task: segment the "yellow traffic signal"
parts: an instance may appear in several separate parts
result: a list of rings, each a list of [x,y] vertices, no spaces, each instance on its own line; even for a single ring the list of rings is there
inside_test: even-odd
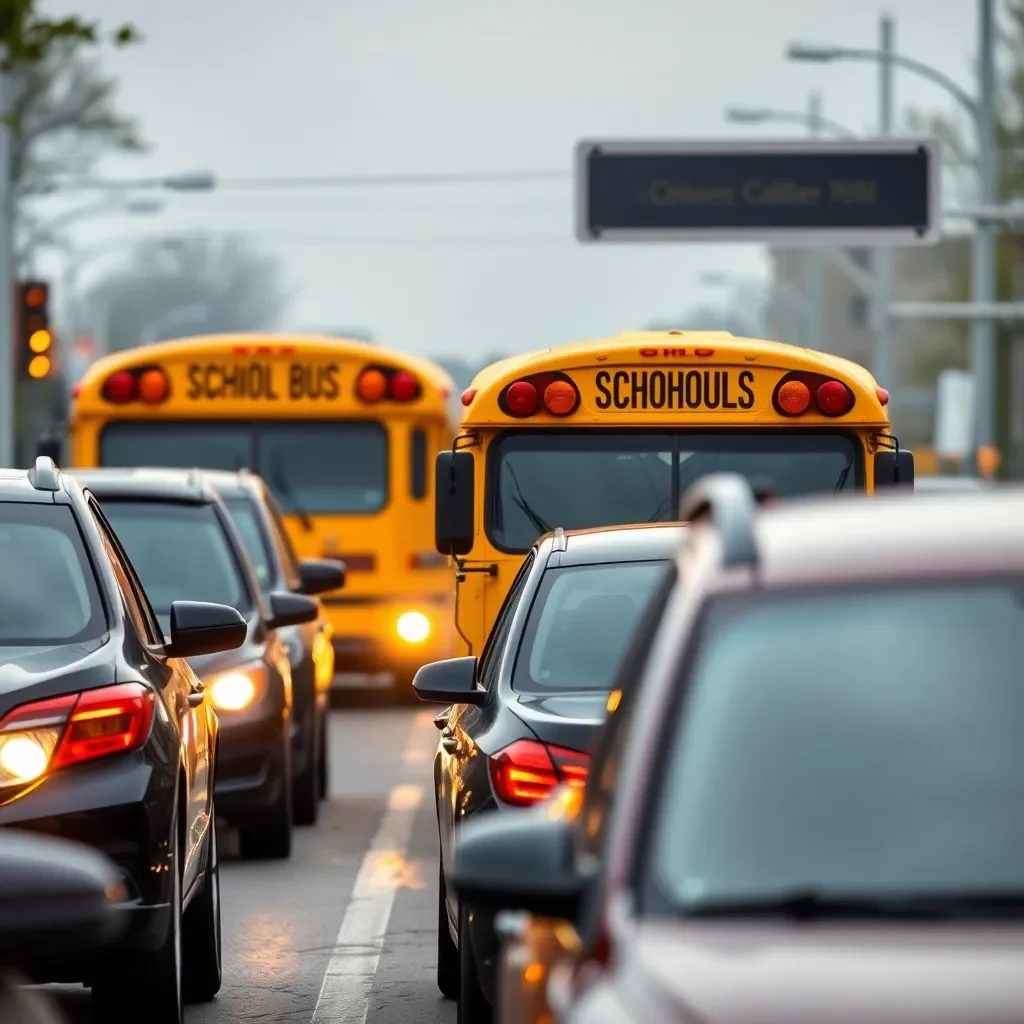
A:
[[[20,371],[34,379],[46,378],[54,369],[54,339],[49,319],[49,285],[42,281],[19,282],[19,301],[17,310],[19,361]]]
[[[45,355],[36,355],[30,362],[28,366],[28,372],[29,376],[35,379],[40,379],[46,377],[50,371],[51,367],[51,360]]]
[[[52,337],[48,330],[44,329],[37,329],[29,338],[29,347],[33,353],[38,355],[46,352],[50,347],[52,343]]]

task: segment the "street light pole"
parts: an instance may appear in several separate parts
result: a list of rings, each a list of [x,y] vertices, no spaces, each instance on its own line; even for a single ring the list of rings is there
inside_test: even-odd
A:
[[[875,342],[874,373],[876,379],[882,387],[895,390],[895,386],[892,344],[892,326],[889,311],[893,296],[893,255],[890,247],[878,247],[874,255],[876,279],[879,285],[873,305]],[[880,20],[880,103],[879,130],[882,138],[890,138],[893,133],[893,91],[895,40],[895,26],[892,18],[886,14]]]
[[[999,199],[994,155],[995,145],[995,111],[994,0],[978,0],[979,26],[979,88],[977,106],[977,151],[979,178],[979,203],[982,207],[995,206]],[[992,320],[979,318],[971,321],[971,363],[974,374],[976,422],[976,447],[995,445],[995,325]],[[972,301],[979,304],[990,304],[996,301],[996,237],[994,224],[983,221],[976,224],[972,250]]]
[[[821,351],[824,347],[824,265],[819,252],[814,249],[808,249],[803,256],[805,263],[805,277],[809,309],[807,346]],[[823,126],[820,92],[814,91],[809,94],[807,123],[809,137],[818,137],[823,134]]]
[[[0,467],[14,467],[15,388],[14,303],[13,248],[13,225],[14,203],[11,175],[11,129],[0,121]],[[6,114],[11,108],[11,80],[8,74],[0,72],[0,114]]]

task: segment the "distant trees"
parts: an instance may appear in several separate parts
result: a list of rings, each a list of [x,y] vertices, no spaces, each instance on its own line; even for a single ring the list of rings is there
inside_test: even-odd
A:
[[[277,259],[254,248],[244,237],[196,234],[142,241],[130,251],[122,267],[102,278],[85,297],[82,308],[103,336],[108,351],[116,351],[142,344],[197,333],[261,330],[275,327],[285,314],[292,297]]]

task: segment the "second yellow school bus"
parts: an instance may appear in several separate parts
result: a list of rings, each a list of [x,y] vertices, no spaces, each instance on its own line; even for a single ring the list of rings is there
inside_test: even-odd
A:
[[[133,349],[96,361],[76,388],[70,419],[71,460],[74,466],[153,466],[255,471],[267,482],[283,512],[286,526],[300,558],[340,558],[348,567],[345,589],[323,597],[333,628],[335,672],[366,677],[397,676],[401,693],[420,664],[449,655],[454,641],[453,588],[446,561],[434,550],[431,527],[433,453],[450,446],[455,429],[449,404],[453,382],[443,370],[427,360],[363,342],[325,337],[259,334],[195,337]]]
[[[840,358],[776,342],[735,337],[725,332],[632,332],[619,337],[552,348],[496,362],[480,372],[462,397],[464,410],[454,450],[437,455],[436,549],[455,558],[457,586],[457,622],[463,653],[478,654],[524,557],[538,536],[555,528],[574,529],[675,519],[681,494],[703,474],[730,470],[767,479],[779,497],[838,491],[868,491],[891,484],[913,485],[913,457],[889,434],[888,395],[863,367]]]

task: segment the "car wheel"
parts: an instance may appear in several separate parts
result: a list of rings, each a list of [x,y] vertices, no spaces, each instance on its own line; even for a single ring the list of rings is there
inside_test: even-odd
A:
[[[307,752],[306,763],[301,773],[295,775],[293,779],[293,803],[295,824],[305,826],[313,825],[317,822],[319,810],[318,750],[320,735],[317,725],[317,713],[314,707],[309,713],[302,729],[303,735],[303,746]]]
[[[457,1012],[457,1024],[491,1024],[493,1017],[493,1009],[484,995],[480,985],[477,967],[469,935],[469,910],[460,904],[459,921],[459,988]]]
[[[118,956],[117,963],[110,966],[92,981],[92,1018],[97,1021],[144,1021],[148,1024],[183,1024],[182,979],[181,842],[175,822],[171,870],[173,878],[170,923],[165,939],[157,950]]]
[[[183,985],[186,1001],[197,1003],[212,1001],[220,989],[222,981],[221,904],[220,896],[219,857],[216,818],[211,816],[209,829],[207,862],[204,874],[202,892],[193,898],[183,917]]]
[[[320,742],[319,746],[317,767],[318,777],[318,793],[321,800],[327,800],[329,796],[329,765],[327,720],[329,712],[326,708],[321,711],[319,719]]]
[[[443,996],[448,999],[458,999],[460,978],[459,966],[459,949],[452,938],[446,902],[446,887],[443,870],[439,865],[438,898],[437,946],[437,985]]]
[[[291,764],[291,743],[288,730],[283,729],[281,741],[281,765],[279,773],[279,795],[277,801],[265,813],[260,823],[239,829],[239,843],[241,858],[246,859],[286,859],[291,855],[293,822]]]

